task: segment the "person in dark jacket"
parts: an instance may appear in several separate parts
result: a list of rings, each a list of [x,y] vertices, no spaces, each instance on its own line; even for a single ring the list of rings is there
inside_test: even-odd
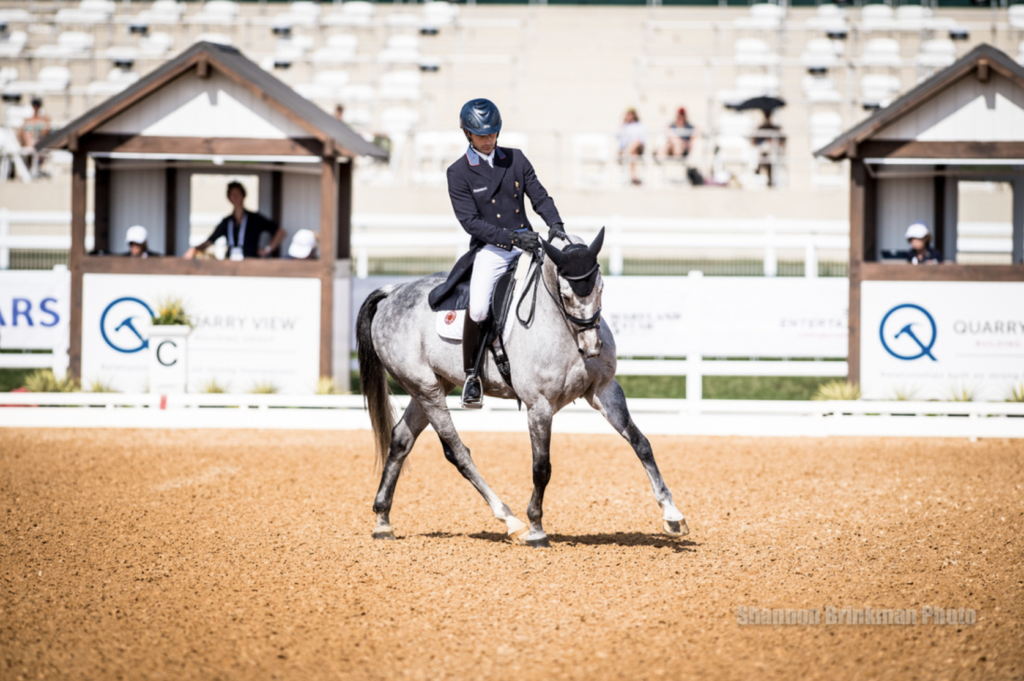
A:
[[[470,299],[463,332],[463,355],[467,376],[462,398],[464,407],[477,408],[482,406],[482,388],[477,369],[482,334],[481,325],[486,321],[495,283],[520,251],[536,251],[541,244],[526,215],[525,198],[529,196],[534,211],[543,218],[549,228],[548,240],[564,235],[562,221],[553,201],[537,178],[533,168],[521,150],[498,146],[497,141],[503,121],[497,108],[490,100],[476,99],[464,104],[460,114],[460,125],[470,143],[466,153],[447,169],[448,190],[455,214],[465,231],[471,235],[470,250],[456,264],[446,282],[430,293],[430,304],[435,307],[463,280],[470,278]]]
[[[245,210],[244,205],[246,191],[241,183],[235,181],[228,184],[227,197],[233,207],[232,213],[221,221],[207,240],[198,246],[189,248],[184,254],[183,259],[193,259],[198,252],[204,252],[220,237],[226,237],[228,244],[228,255],[230,260],[240,260],[245,258],[268,257],[273,254],[287,235],[286,231],[261,214]],[[265,232],[272,234],[270,243],[261,249],[258,244],[260,235]]]
[[[931,247],[930,242],[931,237],[929,229],[925,224],[919,222],[911,224],[907,229],[905,235],[910,247],[907,253],[907,262],[914,265],[923,264],[941,264],[943,260],[942,254],[936,249]]]

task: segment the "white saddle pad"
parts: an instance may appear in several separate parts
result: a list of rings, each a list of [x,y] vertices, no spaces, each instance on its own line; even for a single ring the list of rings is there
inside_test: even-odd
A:
[[[461,343],[467,310],[458,310],[440,311],[436,313],[435,324],[438,335],[445,339]],[[512,304],[502,335],[504,343],[508,343],[515,318],[515,310],[522,293],[523,282],[530,266],[530,254],[523,252],[520,256],[521,260],[517,268],[515,276],[516,281]]]

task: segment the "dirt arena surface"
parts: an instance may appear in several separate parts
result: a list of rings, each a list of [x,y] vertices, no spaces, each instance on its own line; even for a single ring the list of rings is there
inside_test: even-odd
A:
[[[692,532],[679,542],[660,536],[660,514],[639,464],[626,444],[615,437],[555,435],[545,524],[554,548],[539,550],[510,545],[478,495],[445,460],[436,438],[428,430],[412,454],[413,469],[400,481],[392,519],[399,541],[373,541],[371,503],[376,486],[370,433],[6,430],[0,432],[0,589],[0,679],[771,679],[792,678],[1007,679],[1024,677],[1024,577],[1021,532],[1024,521],[1024,447],[1020,442],[951,440],[651,438],[658,461]],[[523,519],[531,487],[528,437],[524,435],[465,435],[486,480]],[[825,625],[825,607],[922,609],[926,606],[975,609],[977,624],[896,626]],[[822,609],[818,626],[740,626],[736,614],[740,607]]]

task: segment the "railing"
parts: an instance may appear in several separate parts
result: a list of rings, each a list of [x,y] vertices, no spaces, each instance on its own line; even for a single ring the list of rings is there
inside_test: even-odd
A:
[[[653,399],[629,399],[629,409],[636,424],[647,434],[685,435],[852,436],[935,437],[1024,437],[1024,405],[1020,403],[708,400],[696,405],[683,400]],[[98,393],[1,393],[0,398],[0,427],[223,428],[369,430],[370,424],[361,395],[318,396],[193,394],[175,395]],[[457,398],[449,398],[447,404],[460,431],[526,432],[527,416],[513,400],[487,399],[483,410],[463,411]],[[614,433],[603,417],[582,400],[563,409],[555,418],[555,428],[562,433]],[[408,406],[409,396],[396,396],[393,401],[400,409]],[[24,409],[5,407],[40,407]]]

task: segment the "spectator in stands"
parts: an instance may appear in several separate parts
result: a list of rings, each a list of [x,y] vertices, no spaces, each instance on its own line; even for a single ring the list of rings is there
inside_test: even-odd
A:
[[[205,252],[219,237],[227,238],[229,258],[233,260],[240,260],[244,258],[269,257],[276,252],[287,233],[271,220],[260,214],[245,210],[244,205],[246,191],[241,183],[234,181],[228,184],[227,197],[233,207],[233,212],[219,223],[209,238],[198,246],[189,248],[184,255],[184,259],[193,259],[197,253]],[[262,233],[268,233],[272,235],[270,242],[267,246],[260,248],[258,244]]]
[[[25,119],[19,132],[19,142],[23,148],[33,149],[32,153],[38,160],[36,164],[32,164],[32,155],[25,159],[26,163],[31,166],[34,175],[43,174],[40,169],[45,157],[43,153],[34,149],[37,143],[50,132],[51,126],[50,117],[41,112],[43,101],[38,97],[33,97],[31,103],[33,114]]]
[[[687,158],[691,150],[694,127],[688,120],[685,107],[680,107],[676,114],[675,120],[669,125],[666,143],[661,153],[662,160],[670,157]]]
[[[340,104],[337,104],[335,110],[335,118],[339,121],[344,121],[344,105]]]
[[[303,229],[298,231],[293,235],[291,243],[288,249],[287,256],[289,259],[310,260],[314,260],[318,258],[318,253],[319,241],[318,236],[314,231],[307,229]]]
[[[907,262],[914,265],[923,264],[941,264],[943,260],[942,253],[930,246],[930,232],[927,226],[920,222],[909,225],[904,236],[909,242],[910,248],[907,253]]]
[[[633,184],[638,185],[642,182],[638,174],[637,163],[638,159],[642,157],[647,140],[645,128],[640,122],[636,110],[630,107],[626,113],[623,123],[618,133],[618,137],[620,152],[620,163],[629,159],[631,180]]]
[[[128,229],[126,236],[126,240],[129,250],[125,255],[135,258],[146,258],[160,255],[152,252],[148,248],[148,232],[144,226],[138,225],[134,225]]]
[[[772,122],[771,114],[765,110],[762,124],[758,127],[752,140],[752,144],[758,149],[759,157],[757,171],[758,175],[763,171],[767,174],[767,186],[775,186],[774,181],[778,179],[772,175],[775,165],[780,163],[785,149],[786,138],[780,126]]]

